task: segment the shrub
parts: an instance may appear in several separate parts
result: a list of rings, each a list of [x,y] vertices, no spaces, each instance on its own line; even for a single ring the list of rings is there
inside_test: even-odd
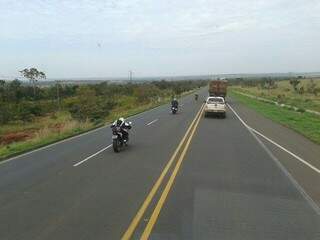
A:
[[[304,113],[306,110],[302,108],[299,108],[295,111],[302,113]]]
[[[279,103],[284,103],[286,99],[286,96],[283,94],[279,94],[277,97],[278,104]]]
[[[305,91],[303,85],[302,87],[300,87],[298,92],[300,93],[298,94],[302,94],[300,95],[304,94]]]
[[[101,119],[107,116],[112,108],[114,107],[115,103],[104,98],[99,98],[95,95],[95,91],[86,86],[84,87],[80,87],[77,91],[77,93],[78,97],[71,102],[69,110],[73,118],[80,119],[78,120],[84,121],[88,119],[91,121],[94,121],[98,119]]]
[[[296,79],[291,79],[289,82],[292,86],[295,92],[296,91],[297,93],[298,89],[297,87],[300,83],[300,80],[299,80],[295,78]]]
[[[312,79],[308,82],[307,87],[307,92],[311,94],[315,94],[316,95],[315,91],[316,93],[316,85],[313,79]]]

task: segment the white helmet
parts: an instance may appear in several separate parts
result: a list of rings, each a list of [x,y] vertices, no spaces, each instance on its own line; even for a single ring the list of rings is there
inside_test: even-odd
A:
[[[125,118],[121,117],[117,120],[116,119],[116,124],[119,126],[123,124],[124,123],[124,119]]]

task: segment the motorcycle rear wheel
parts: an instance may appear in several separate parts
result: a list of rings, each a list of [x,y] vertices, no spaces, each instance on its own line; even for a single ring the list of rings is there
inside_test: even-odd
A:
[[[118,139],[114,139],[113,142],[113,148],[114,152],[119,152],[120,148],[120,144]]]

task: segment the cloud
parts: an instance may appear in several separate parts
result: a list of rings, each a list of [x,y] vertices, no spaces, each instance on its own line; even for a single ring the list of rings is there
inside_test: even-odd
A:
[[[143,0],[75,0],[56,1],[42,0],[0,0],[0,51],[7,53],[7,59],[11,59],[8,54],[17,54],[26,59],[21,60],[21,64],[32,58],[34,62],[47,61],[46,65],[50,65],[49,56],[57,52],[69,60],[74,56],[89,56],[98,60],[105,61],[112,57],[115,63],[122,63],[121,58],[128,55],[133,59],[139,59],[141,68],[151,58],[165,59],[172,56],[180,62],[185,61],[177,57],[193,58],[209,58],[210,53],[220,53],[228,59],[232,54],[230,49],[237,53],[234,58],[246,55],[245,49],[256,45],[256,50],[250,53],[259,52],[261,47],[272,46],[268,51],[277,51],[284,46],[286,41],[290,41],[297,46],[305,46],[305,52],[309,52],[308,46],[320,40],[320,1],[316,0],[301,1],[297,0],[239,0],[235,1],[215,0],[163,0],[159,1]],[[320,48],[314,47],[315,54]],[[97,48],[97,43],[104,47]]]

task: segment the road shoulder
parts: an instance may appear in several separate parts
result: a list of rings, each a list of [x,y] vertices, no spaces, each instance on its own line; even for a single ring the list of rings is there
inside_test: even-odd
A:
[[[271,139],[291,152],[299,156],[312,165],[319,169],[320,167],[320,146],[294,131],[271,120],[266,118],[252,109],[239,102],[234,99],[230,99],[229,103],[245,122],[251,127],[257,130],[267,137]],[[301,163],[296,159],[273,144],[260,137],[261,140],[281,162],[289,172],[310,196],[315,201],[318,206],[320,206],[320,188],[318,187],[320,182],[320,175],[316,172]]]

